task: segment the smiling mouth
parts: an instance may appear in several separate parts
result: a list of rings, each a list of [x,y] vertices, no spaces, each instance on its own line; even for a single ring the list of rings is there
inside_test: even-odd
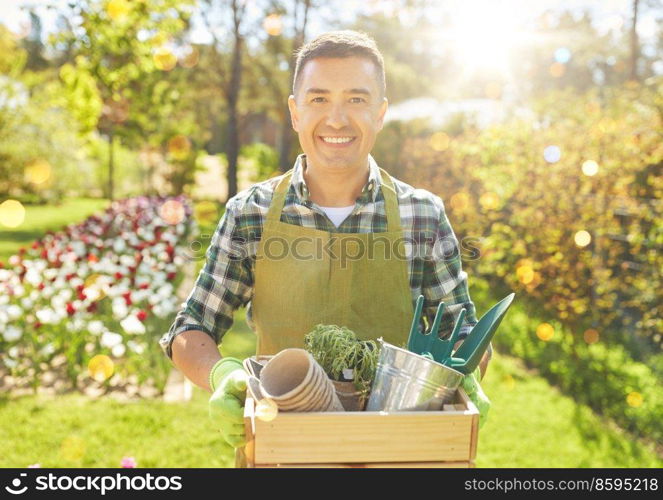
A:
[[[346,146],[355,141],[355,137],[349,136],[318,136],[324,144],[339,147]]]

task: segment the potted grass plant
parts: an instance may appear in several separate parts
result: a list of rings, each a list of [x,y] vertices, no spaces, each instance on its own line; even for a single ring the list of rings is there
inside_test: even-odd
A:
[[[358,340],[355,333],[348,328],[335,325],[325,325],[319,324],[304,337],[304,347],[323,368],[334,384],[338,396],[346,411],[360,411],[364,409],[376,370],[379,353],[379,348],[376,342],[371,340],[365,341]]]

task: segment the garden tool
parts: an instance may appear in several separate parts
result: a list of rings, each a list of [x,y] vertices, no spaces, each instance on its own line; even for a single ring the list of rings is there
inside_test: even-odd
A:
[[[422,332],[419,327],[423,309],[424,296],[420,295],[417,300],[415,308],[415,312],[409,334],[407,347],[409,351],[422,355],[442,364],[449,358],[457,338],[466,313],[464,307],[461,311],[457,319],[449,339],[443,340],[439,338],[438,333],[443,311],[445,306],[444,301],[439,303],[433,323],[429,332]]]
[[[511,293],[506,297],[496,304],[486,313],[481,318],[471,331],[467,337],[453,355],[444,362],[444,364],[466,375],[471,374],[477,367],[481,359],[497,329],[501,321],[512,303],[515,294]]]

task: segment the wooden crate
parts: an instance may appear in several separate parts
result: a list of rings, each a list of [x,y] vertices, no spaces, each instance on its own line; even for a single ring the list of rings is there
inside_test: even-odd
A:
[[[479,413],[476,407],[469,399],[463,390],[459,388],[452,406],[446,406],[446,411],[392,412],[313,412],[308,413],[280,412],[273,421],[265,422],[255,417],[255,401],[247,396],[245,409],[246,448],[237,451],[236,465],[243,467],[357,467],[474,467],[477,446]]]

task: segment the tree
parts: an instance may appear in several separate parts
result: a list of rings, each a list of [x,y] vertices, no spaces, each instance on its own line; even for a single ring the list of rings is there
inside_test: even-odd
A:
[[[63,33],[55,40],[55,44],[63,40],[75,56],[75,64],[67,64],[63,68],[65,82],[80,82],[93,77],[103,106],[96,118],[96,128],[108,138],[109,152],[107,196],[112,200],[114,196],[114,144],[116,136],[128,142],[141,141],[167,119],[172,109],[166,105],[154,106],[154,96],[163,97],[172,91],[162,74],[175,68],[177,60],[171,48],[188,25],[192,0],[159,0],[131,2],[124,0],[93,0],[73,2],[69,6],[69,18],[79,17],[82,22],[71,31]]]
[[[226,144],[228,193],[229,198],[237,194],[237,165],[239,153],[239,120],[238,105],[241,87],[242,73],[243,46],[245,42],[244,23],[246,4],[246,0],[204,0],[211,12],[203,8],[202,13],[209,32],[213,39],[213,46],[217,54],[223,53],[223,43],[217,34],[217,28],[227,12],[231,17],[229,38],[231,43],[229,78],[224,64],[217,66],[218,75],[222,83],[223,94],[226,101],[228,118],[227,123],[227,140]]]

